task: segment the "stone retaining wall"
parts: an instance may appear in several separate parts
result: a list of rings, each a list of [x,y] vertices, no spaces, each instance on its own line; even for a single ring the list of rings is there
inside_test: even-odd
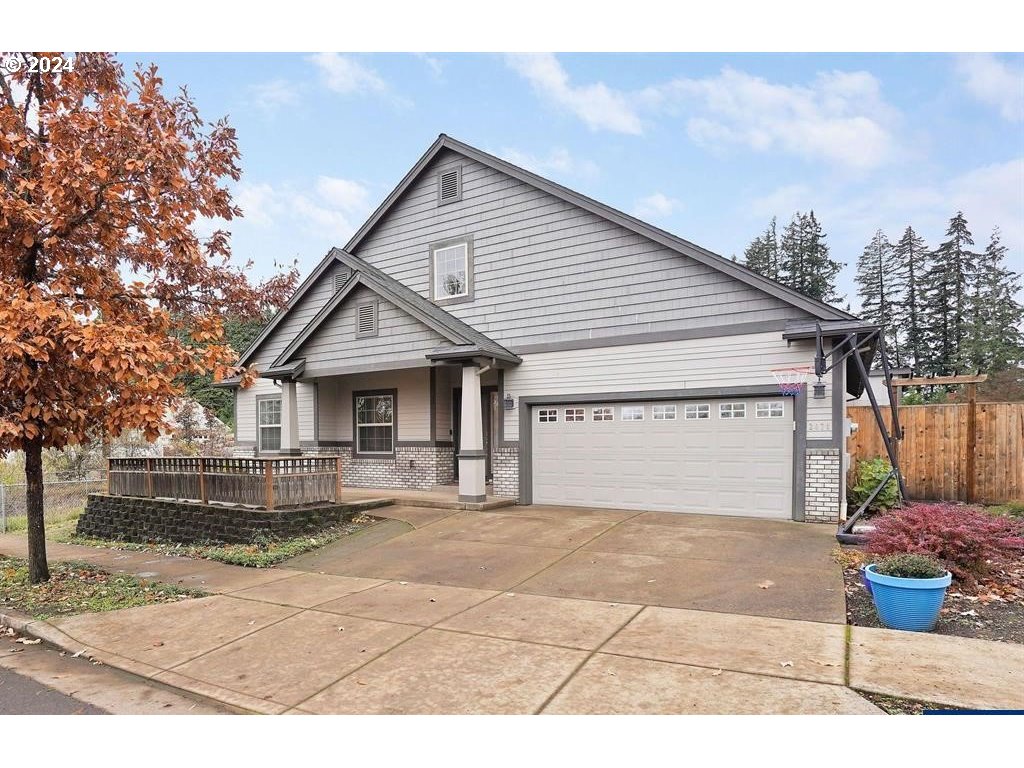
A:
[[[78,520],[76,533],[81,536],[136,542],[163,541],[188,544],[200,542],[249,543],[256,537],[290,538],[350,519],[359,511],[350,504],[329,504],[299,508],[266,511],[241,507],[230,507],[157,499],[90,494],[85,511]]]

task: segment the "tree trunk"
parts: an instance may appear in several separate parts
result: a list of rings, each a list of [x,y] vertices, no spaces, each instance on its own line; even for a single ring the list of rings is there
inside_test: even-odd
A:
[[[26,491],[29,574],[29,581],[34,584],[47,581],[50,576],[47,563],[44,522],[43,470],[42,461],[42,437],[38,436],[25,443],[25,470],[27,485]]]

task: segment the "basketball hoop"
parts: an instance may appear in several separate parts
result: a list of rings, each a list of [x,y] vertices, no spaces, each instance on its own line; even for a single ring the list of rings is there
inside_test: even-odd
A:
[[[778,384],[780,393],[785,396],[797,396],[802,390],[806,381],[808,376],[813,373],[813,369],[808,367],[788,367],[784,368],[771,369],[771,372]]]

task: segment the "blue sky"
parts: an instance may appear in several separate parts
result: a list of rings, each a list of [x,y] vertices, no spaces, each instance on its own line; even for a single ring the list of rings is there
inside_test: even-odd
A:
[[[125,64],[154,61],[169,85],[187,84],[207,120],[228,115],[239,136],[244,176],[234,192],[247,217],[230,224],[236,257],[253,259],[257,275],[270,273],[273,262],[296,259],[306,275],[332,245],[342,245],[442,131],[500,156],[722,254],[737,257],[774,214],[784,223],[797,210],[813,208],[827,231],[834,257],[847,263],[839,286],[857,308],[852,278],[856,257],[879,226],[895,241],[909,222],[934,246],[942,237],[948,217],[962,207],[981,248],[994,225],[1000,225],[1015,268],[1024,272],[1024,55],[827,54],[584,54],[507,56],[492,54],[123,54]]]

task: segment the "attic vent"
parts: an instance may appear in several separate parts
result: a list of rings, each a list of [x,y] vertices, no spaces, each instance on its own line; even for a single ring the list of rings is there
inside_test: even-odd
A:
[[[358,305],[356,312],[356,337],[361,338],[377,336],[378,332],[377,312],[378,306],[376,301]]]
[[[334,274],[333,282],[334,292],[336,293],[342,288],[349,278],[351,274],[351,270],[346,267],[342,268]]]
[[[454,202],[460,200],[462,195],[461,180],[461,167],[457,167],[450,170],[445,171],[439,174],[439,204]]]

